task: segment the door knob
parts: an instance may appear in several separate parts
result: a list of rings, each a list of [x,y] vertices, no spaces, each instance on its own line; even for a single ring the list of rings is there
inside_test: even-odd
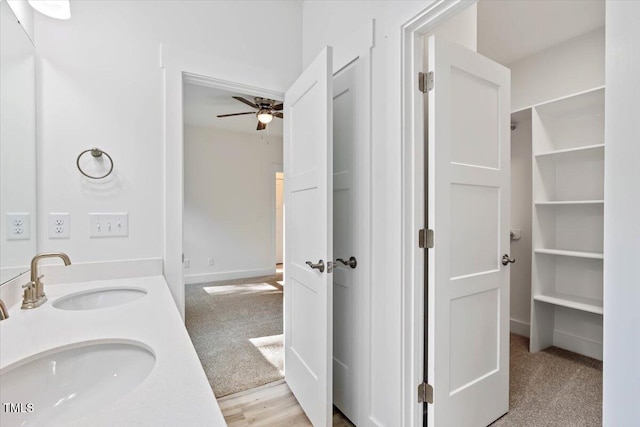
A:
[[[348,266],[354,269],[357,267],[357,260],[355,257],[351,256],[348,261],[343,260],[345,259],[339,258],[335,261],[338,262],[339,262],[346,266]]]
[[[313,269],[316,269],[323,273],[325,269],[325,265],[322,259],[317,263],[315,264],[310,261],[306,261],[305,263],[310,267]]]
[[[506,266],[507,265],[510,263],[514,263],[517,261],[513,258],[510,258],[508,254],[504,254],[502,258],[502,264]]]

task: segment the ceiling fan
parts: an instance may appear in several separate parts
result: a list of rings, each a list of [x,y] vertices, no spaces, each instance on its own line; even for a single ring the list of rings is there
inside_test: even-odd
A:
[[[243,115],[256,114],[258,120],[257,129],[255,130],[262,130],[266,129],[268,123],[272,121],[274,116],[283,119],[283,113],[279,111],[283,110],[283,103],[278,103],[278,101],[259,97],[254,98],[255,102],[251,102],[244,98],[237,96],[233,96],[233,98],[249,106],[258,110],[257,112],[252,111],[247,112],[219,115],[216,117],[220,118]]]

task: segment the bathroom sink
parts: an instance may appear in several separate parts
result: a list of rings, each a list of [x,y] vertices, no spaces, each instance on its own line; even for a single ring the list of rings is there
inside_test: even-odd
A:
[[[135,288],[121,288],[105,288],[79,292],[60,298],[53,302],[53,307],[65,310],[90,310],[111,307],[127,303],[140,298],[146,295],[145,289]]]
[[[3,406],[0,411],[0,424],[4,427],[53,425],[60,426],[108,407],[115,401],[129,392],[144,381],[155,365],[155,354],[140,343],[128,341],[116,343],[86,342],[51,350],[22,360],[0,370],[0,400]],[[4,403],[18,404],[10,412]]]

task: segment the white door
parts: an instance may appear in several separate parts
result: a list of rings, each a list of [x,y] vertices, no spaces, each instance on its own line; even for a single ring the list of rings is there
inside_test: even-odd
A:
[[[285,284],[284,288],[285,378],[290,388],[313,425],[317,427],[329,426],[332,419],[332,345],[333,301],[332,278],[333,212],[332,165],[333,161],[332,140],[332,49],[327,46],[308,67],[285,94],[284,125],[285,221]]]
[[[434,85],[428,96],[428,227],[434,230],[434,248],[428,250],[428,382],[434,387],[434,403],[427,408],[430,426],[445,427],[486,426],[508,411],[509,383],[509,267],[502,264],[502,257],[509,252],[510,181],[510,70],[474,52],[432,36],[429,40],[428,68],[433,74]]]
[[[355,206],[358,200],[355,179],[357,164],[355,155],[360,141],[355,127],[359,124],[357,85],[355,68],[359,65],[357,60],[334,75],[333,99],[333,145],[334,149],[333,162],[333,193],[334,213],[333,227],[335,264],[333,278],[334,323],[333,350],[333,404],[355,424],[358,425],[358,377],[357,373],[360,336],[358,329],[359,307],[358,286],[362,286],[357,263],[360,254],[358,249],[359,235],[358,207],[362,210],[365,206]]]

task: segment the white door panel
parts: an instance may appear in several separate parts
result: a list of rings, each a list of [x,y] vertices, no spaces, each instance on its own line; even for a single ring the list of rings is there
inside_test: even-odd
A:
[[[434,88],[429,92],[428,121],[428,195],[429,201],[428,224],[435,232],[435,245],[428,255],[428,381],[434,388],[434,404],[428,407],[429,426],[481,427],[487,425],[508,411],[509,343],[509,267],[501,264],[501,256],[509,251],[510,160],[510,79],[509,70],[469,50],[433,37],[429,37],[429,71],[434,72]]]
[[[333,101],[334,115],[333,127],[334,161],[333,167],[334,214],[334,257],[347,260],[352,256],[358,256],[358,208],[355,204],[357,190],[355,185],[356,163],[355,152],[358,142],[355,126],[358,122],[357,89],[355,75],[356,68],[359,64],[357,60],[334,75]],[[334,334],[333,365],[334,373],[333,404],[354,423],[358,425],[358,357],[360,337],[358,329],[359,301],[357,297],[360,283],[359,271],[336,261],[333,278],[334,294]]]
[[[332,132],[332,50],[328,46],[308,67],[285,94],[284,106],[285,231],[285,281],[284,292],[285,378],[290,388],[313,425],[319,427],[331,425],[332,400],[333,290],[329,264],[333,259],[332,247],[333,243]],[[310,268],[305,262],[318,263],[321,259],[324,264],[324,272]]]

